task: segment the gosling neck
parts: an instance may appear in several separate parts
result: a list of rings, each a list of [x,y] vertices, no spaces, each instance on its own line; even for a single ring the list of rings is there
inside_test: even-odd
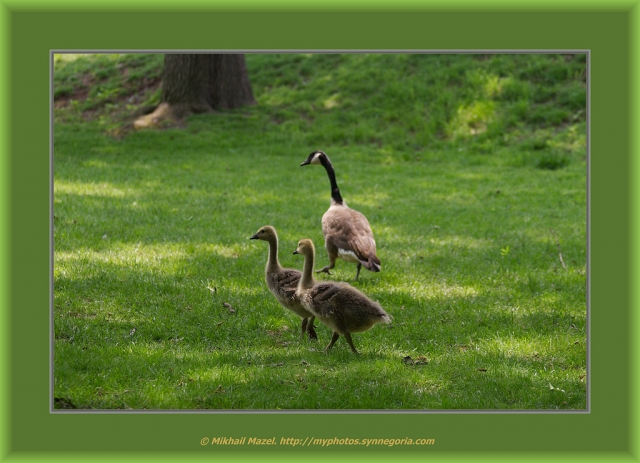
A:
[[[315,252],[313,248],[307,249],[304,253],[304,265],[301,280],[300,278],[299,287],[301,289],[307,289],[311,288],[314,284],[313,274],[314,256]]]
[[[331,189],[332,204],[342,204],[343,202],[338,185],[336,179],[335,172],[331,163],[328,157],[325,155],[320,157],[320,161],[323,166],[327,172],[330,181]]]
[[[278,240],[277,236],[273,236],[268,238],[269,248],[269,253],[266,268],[267,273],[273,273],[278,272],[281,268],[278,259]]]

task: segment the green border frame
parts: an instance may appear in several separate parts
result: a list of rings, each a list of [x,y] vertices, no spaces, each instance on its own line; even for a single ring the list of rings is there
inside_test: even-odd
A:
[[[399,457],[411,459],[508,461],[550,459],[604,461],[638,461],[638,338],[637,306],[640,289],[634,289],[638,258],[639,196],[633,181],[639,177],[640,165],[632,154],[639,154],[640,134],[631,128],[640,126],[639,1],[496,2],[444,1],[366,4],[361,0],[344,3],[311,3],[302,8],[283,2],[266,5],[255,0],[216,3],[155,1],[153,6],[141,0],[102,2],[87,6],[77,2],[14,1],[0,0],[0,329],[0,459],[9,461],[164,460],[216,460],[328,458],[346,459]],[[591,412],[587,414],[517,414],[475,413],[315,415],[307,414],[50,414],[49,409],[49,50],[53,49],[245,49],[289,49],[452,50],[548,49],[591,50],[591,298]],[[200,446],[202,436],[292,437],[315,432],[324,437],[435,437],[437,445],[422,449],[401,446],[360,449],[342,447],[298,449]]]

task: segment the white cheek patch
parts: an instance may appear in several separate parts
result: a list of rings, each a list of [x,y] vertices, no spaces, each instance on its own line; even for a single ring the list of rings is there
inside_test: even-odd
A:
[[[320,164],[320,153],[316,153],[310,163],[311,164]]]
[[[359,260],[353,251],[347,250],[342,249],[338,248],[338,257],[348,262],[358,263],[360,261]]]

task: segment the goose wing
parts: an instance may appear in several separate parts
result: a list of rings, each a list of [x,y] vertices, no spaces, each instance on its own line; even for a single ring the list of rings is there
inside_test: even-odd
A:
[[[296,290],[302,274],[300,271],[292,269],[284,269],[277,274],[275,280],[277,285],[280,290],[280,293],[289,298],[294,298]]]
[[[346,253],[351,252],[355,258],[368,268],[368,264],[370,259],[379,265],[380,261],[376,256],[376,244],[368,221],[364,215],[358,211],[352,209],[345,206],[332,206],[325,214],[322,221],[324,238],[332,245]]]
[[[320,307],[324,307],[328,309],[332,309],[334,304],[332,302],[346,284],[337,283],[327,281],[329,282],[321,282],[314,285],[311,291],[311,298],[315,306]]]

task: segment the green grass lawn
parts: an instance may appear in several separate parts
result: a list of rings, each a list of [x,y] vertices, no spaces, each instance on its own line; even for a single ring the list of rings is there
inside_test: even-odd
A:
[[[181,128],[135,132],[126,129],[128,117],[139,105],[158,103],[163,55],[56,56],[54,74],[54,394],[57,406],[97,409],[586,409],[587,364],[586,247],[586,94],[585,55],[276,55],[247,55],[250,78],[258,106],[190,117]],[[302,258],[292,255],[299,238],[312,238],[317,248],[317,267],[328,263],[319,222],[330,201],[329,183],[323,168],[298,166],[315,149],[325,150],[334,164],[341,192],[349,205],[365,214],[372,225],[383,269],[379,274],[363,270],[355,283],[355,266],[339,260],[332,276],[321,274],[316,278],[347,281],[380,303],[395,321],[352,336],[360,354],[356,357],[342,338],[328,355],[322,352],[332,333],[318,324],[319,343],[299,338],[299,318],[282,308],[267,290],[263,276],[268,244],[249,240],[261,225],[275,225],[280,237],[280,260],[284,266],[302,269]]]

